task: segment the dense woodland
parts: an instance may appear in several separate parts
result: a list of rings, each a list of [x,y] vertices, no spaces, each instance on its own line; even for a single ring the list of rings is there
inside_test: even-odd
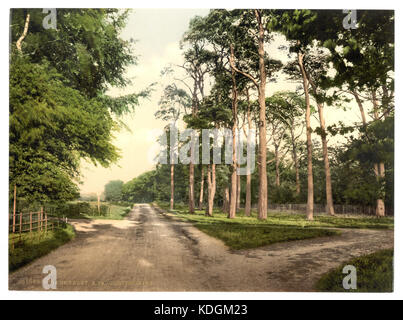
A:
[[[393,208],[394,194],[394,11],[358,11],[358,28],[345,29],[342,22],[346,15],[340,10],[211,10],[207,16],[193,18],[180,44],[183,54],[183,64],[167,66],[161,76],[170,80],[160,100],[159,109],[155,116],[166,121],[168,131],[170,122],[179,121],[194,129],[214,128],[246,131],[256,129],[256,170],[248,176],[238,176],[235,151],[233,165],[157,165],[156,169],[126,182],[114,181],[106,189],[105,197],[113,201],[147,202],[156,200],[170,201],[172,209],[177,202],[187,203],[191,214],[199,207],[212,216],[214,207],[220,206],[233,219],[241,205],[247,214],[256,206],[260,220],[267,217],[267,203],[307,203],[307,219],[314,219],[313,203],[326,204],[329,215],[334,215],[333,204],[352,204],[374,206],[378,216],[385,216],[385,208]],[[44,15],[41,9],[17,9],[11,13],[10,79],[10,194],[16,185],[20,196],[33,202],[68,201],[78,197],[81,161],[85,159],[106,167],[119,160],[119,152],[113,144],[113,133],[123,127],[120,116],[142,106],[140,98],[150,95],[149,89],[117,98],[106,95],[109,87],[127,87],[130,83],[124,76],[125,67],[138,62],[133,53],[133,43],[121,40],[118,35],[126,23],[128,11],[107,9],[58,9],[58,30],[42,28]],[[328,127],[327,110],[332,108],[344,112],[346,120],[358,113],[362,119],[352,124],[348,121]],[[288,58],[287,63],[271,58],[267,46],[280,37],[284,38],[282,49]],[[296,90],[273,92],[270,84],[279,81],[297,83]],[[312,118],[318,119],[318,126],[312,126]]]

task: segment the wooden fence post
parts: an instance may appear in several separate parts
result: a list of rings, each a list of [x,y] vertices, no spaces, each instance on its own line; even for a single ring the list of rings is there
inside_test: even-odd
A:
[[[45,210],[45,232],[47,232],[47,224],[48,220],[47,219],[47,213]]]
[[[20,225],[19,227],[20,239],[21,241],[22,233],[22,225],[23,215],[21,211],[20,214]]]
[[[15,233],[15,228],[16,212],[16,184],[14,187],[14,199],[13,214],[13,233]]]
[[[38,236],[40,233],[40,211],[38,211],[37,214],[37,228],[36,228],[38,232]]]
[[[40,221],[41,219],[40,224],[40,229],[42,232],[43,226],[43,207],[41,207],[40,210]]]

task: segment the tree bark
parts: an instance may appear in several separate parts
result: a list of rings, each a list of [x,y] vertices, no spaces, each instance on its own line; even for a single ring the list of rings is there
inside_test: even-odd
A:
[[[324,162],[326,182],[326,195],[327,205],[326,210],[329,215],[333,216],[335,215],[333,202],[332,191],[331,173],[330,169],[330,165],[328,155],[328,149],[326,135],[325,121],[323,111],[323,105],[318,102],[319,118],[320,118],[322,146]]]
[[[204,187],[204,168],[202,165],[201,170],[201,185],[200,189],[199,204],[199,210],[202,210],[203,206]]]
[[[171,192],[170,205],[170,209],[173,210],[174,210],[174,166],[176,165],[172,164],[171,165]]]
[[[330,169],[330,165],[328,155],[328,149],[326,135],[326,130],[324,112],[324,107],[322,103],[317,103],[318,110],[321,130],[322,151],[324,162],[325,173],[326,185],[326,195],[327,205],[326,210],[327,214],[333,216],[335,215],[333,202],[332,191],[331,173]],[[308,79],[314,92],[317,96],[317,89],[315,84],[309,77]]]
[[[290,128],[292,143],[292,155],[295,168],[296,176],[296,191],[297,195],[300,195],[300,186],[299,167],[299,162],[297,154],[296,146],[295,142],[295,138],[294,129],[292,128]]]
[[[314,220],[314,211],[313,213],[314,205],[314,191],[313,176],[312,153],[312,142],[311,133],[312,131],[310,121],[310,101],[308,87],[308,79],[305,70],[303,62],[304,55],[300,51],[298,54],[298,62],[300,70],[303,80],[303,85],[305,97],[306,107],[306,112],[305,116],[306,124],[307,148],[307,187],[308,185],[306,214],[308,220]]]
[[[363,124],[364,125],[366,125],[366,118],[364,108],[361,100],[358,95],[358,93],[354,90],[355,91],[351,91],[351,92],[354,96],[357,103],[359,107]]]
[[[195,213],[195,208],[194,187],[194,166],[193,159],[192,159],[189,165],[189,211],[190,215]],[[198,108],[197,87],[197,82],[198,81],[194,80],[194,84],[192,102],[192,115],[194,118],[197,114]]]
[[[212,165],[208,165],[207,177],[208,187],[208,204],[206,210],[206,215],[208,216],[212,216],[213,214],[214,205],[214,201],[216,189],[216,172],[215,174],[216,169],[215,164],[210,164]]]
[[[246,187],[245,211],[245,215],[247,216],[251,216],[251,177],[250,168],[247,168],[246,183],[245,187]],[[250,131],[252,128],[252,120],[251,116],[250,103],[249,90],[247,87],[246,91],[247,103],[247,113],[248,127]]]
[[[384,217],[385,215],[384,193],[384,186],[385,170],[385,166],[383,162],[381,162],[374,165],[375,169],[374,169],[378,182],[380,182],[381,186],[381,190],[380,191],[381,197],[378,198],[376,202],[377,203],[376,210],[376,216],[379,217]],[[378,105],[375,91],[372,91],[372,100],[374,111],[374,117],[376,121],[379,120]]]
[[[225,187],[224,191],[223,200],[223,212],[225,213],[229,213],[229,204],[230,198],[229,191],[229,187]]]
[[[231,70],[232,82],[232,114],[233,118],[232,135],[233,135],[232,140],[233,147],[232,150],[232,163],[231,182],[230,205],[228,216],[228,218],[232,219],[236,217],[237,187],[237,170],[236,147],[236,135],[238,126],[237,125],[237,117],[238,99],[237,94],[238,96],[236,80],[235,75],[236,77],[236,72],[233,67]],[[231,58],[234,62],[234,52],[232,44],[231,46]]]
[[[237,175],[237,202],[236,206],[237,210],[239,210],[241,206],[240,205],[241,199],[240,195],[241,197],[241,176],[239,175]]]
[[[194,214],[195,212],[194,191],[194,164],[191,162],[189,165],[189,212],[190,214]]]
[[[262,18],[259,10],[255,9],[255,14],[258,25],[258,45],[259,67],[259,75],[260,79],[258,91],[259,113],[259,189],[258,214],[258,219],[267,219],[267,207],[268,203],[267,192],[267,153],[266,130],[266,108],[265,97],[266,77],[266,73],[264,57],[265,56],[264,41],[264,34],[265,30],[262,22]]]
[[[25,38],[27,34],[30,20],[30,14],[27,14],[26,18],[23,32],[19,39],[17,40],[16,44],[17,50],[20,52],[18,53],[22,53],[22,42]]]
[[[280,187],[280,168],[279,170],[280,161],[278,149],[279,149],[278,145],[275,145],[275,164],[275,168],[276,178],[275,183],[277,187]]]

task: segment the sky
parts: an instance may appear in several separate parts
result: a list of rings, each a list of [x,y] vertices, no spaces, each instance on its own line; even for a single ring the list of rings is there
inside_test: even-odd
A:
[[[96,167],[89,163],[82,163],[82,179],[83,183],[80,187],[82,193],[102,192],[106,183],[111,180],[120,180],[127,182],[142,173],[152,169],[154,165],[150,160],[150,150],[152,143],[152,134],[153,130],[162,128],[167,124],[162,121],[155,119],[154,114],[158,109],[158,104],[162,91],[160,71],[171,63],[181,63],[181,52],[179,48],[179,42],[183,34],[187,29],[191,18],[197,15],[206,15],[209,9],[133,9],[126,27],[123,31],[121,37],[126,40],[132,38],[137,41],[134,47],[135,54],[138,58],[138,65],[128,68],[127,75],[134,83],[123,90],[110,90],[111,95],[127,94],[140,91],[146,88],[152,83],[159,82],[150,98],[142,101],[132,116],[126,116],[123,120],[129,127],[131,132],[123,129],[115,135],[114,143],[121,151],[121,160],[110,168]]]
[[[126,40],[132,39],[136,40],[134,52],[138,59],[137,65],[127,68],[127,76],[132,80],[132,84],[122,90],[111,89],[109,95],[116,96],[141,91],[153,83],[157,83],[154,91],[149,99],[141,101],[133,114],[122,118],[131,131],[123,129],[115,135],[114,144],[121,150],[121,158],[118,163],[106,168],[85,162],[82,163],[82,183],[80,189],[82,194],[93,193],[102,193],[105,184],[112,180],[121,180],[126,182],[145,172],[153,169],[154,165],[152,161],[152,147],[155,143],[156,131],[161,129],[167,124],[155,118],[154,114],[158,109],[158,103],[163,91],[163,87],[167,84],[160,74],[162,69],[170,64],[181,64],[182,58],[179,43],[183,34],[187,30],[190,19],[197,15],[208,15],[209,9],[134,9],[129,17],[126,28],[122,32],[121,37]],[[325,108],[326,125],[330,125],[341,120],[348,122],[359,121],[359,112],[357,106],[351,105],[351,111],[347,113],[335,108]],[[271,58],[285,60],[286,54],[277,48],[286,41],[281,37],[275,37],[274,41],[268,46],[267,50]],[[296,84],[288,83],[280,78],[278,82],[268,84],[268,96],[279,90],[295,90]],[[319,124],[313,116],[312,123],[313,128]]]

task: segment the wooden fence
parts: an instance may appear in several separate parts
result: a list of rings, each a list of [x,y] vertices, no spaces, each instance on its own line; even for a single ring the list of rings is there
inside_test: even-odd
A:
[[[9,229],[10,241],[12,244],[17,241],[22,239],[22,234],[37,232],[40,237],[41,233],[56,229],[64,226],[64,222],[60,218],[51,216],[50,218],[45,210],[44,212],[42,207],[41,210],[36,212],[28,212],[24,213],[22,212],[9,214]]]
[[[361,215],[367,215],[376,216],[376,208],[368,206],[346,205],[341,205],[335,204],[334,206],[335,214]],[[284,212],[305,213],[306,211],[306,204],[278,204],[268,203],[268,209],[274,211]],[[314,213],[326,213],[326,205],[318,204],[314,204]],[[387,216],[393,216],[394,214],[393,208],[385,208],[385,212]]]

